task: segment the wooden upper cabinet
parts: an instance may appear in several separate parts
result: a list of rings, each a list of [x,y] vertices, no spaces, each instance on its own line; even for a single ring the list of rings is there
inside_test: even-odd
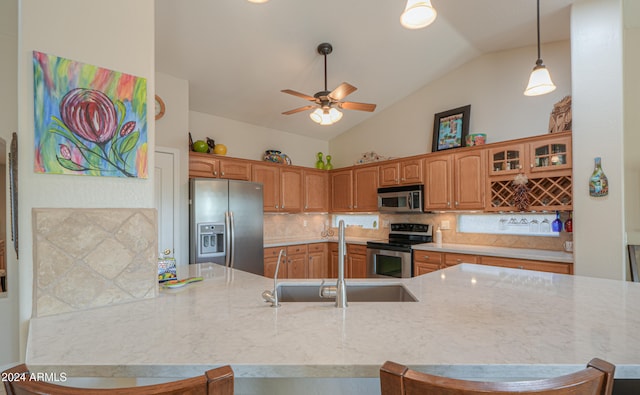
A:
[[[331,204],[331,211],[340,212],[351,211],[353,208],[353,171],[349,169],[350,170],[339,170],[330,173]]]
[[[486,171],[484,150],[474,150],[464,153],[444,154],[433,157],[425,158],[425,186],[424,209],[428,211],[439,210],[461,210],[484,209],[485,181]]]
[[[251,181],[263,183],[263,207],[265,212],[300,212],[302,208],[302,170],[298,169],[292,169],[266,164],[254,164],[252,168]]]
[[[302,170],[284,167],[279,169],[280,181],[280,210],[287,212],[302,212],[302,189],[303,187]]]
[[[382,187],[389,186],[415,184],[422,184],[423,182],[422,172],[423,166],[422,159],[411,159],[407,160],[401,160],[379,165],[379,185]]]
[[[466,210],[473,209],[483,209],[485,205],[486,162],[484,150],[471,151],[471,152],[455,154],[453,159],[454,163],[454,198],[453,207],[456,209]]]
[[[192,178],[203,177],[214,178],[218,178],[219,159],[215,158],[208,154],[196,153],[190,152],[189,157],[189,177]]]
[[[493,176],[511,174],[516,174],[522,171],[526,171],[527,160],[526,157],[525,144],[515,144],[513,145],[509,145],[496,147],[488,149],[489,171],[489,175]]]
[[[377,211],[378,209],[377,195],[378,183],[378,166],[367,166],[369,167],[355,168],[353,171],[353,211]]]
[[[425,210],[447,210],[452,208],[452,204],[451,200],[453,191],[452,186],[453,177],[452,168],[452,155],[438,155],[440,156],[429,157],[425,159],[425,173],[424,207]]]
[[[329,172],[322,170],[303,169],[303,212],[325,212],[329,211]]]
[[[572,168],[571,147],[571,136],[566,136],[558,137],[554,136],[546,139],[528,143],[529,151],[529,171],[532,173],[553,171]]]
[[[238,159],[219,158],[219,176],[220,178],[249,181],[251,178],[251,164],[249,161]]]

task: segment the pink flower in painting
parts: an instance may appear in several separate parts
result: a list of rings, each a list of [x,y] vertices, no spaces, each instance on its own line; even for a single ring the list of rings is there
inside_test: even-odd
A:
[[[99,91],[81,88],[77,88],[68,92],[63,98],[60,105],[60,111],[62,119],[71,132],[89,141],[99,144],[104,144],[114,136],[117,128],[117,112],[111,100],[103,93]]]
[[[135,129],[136,123],[135,121],[132,121],[125,123],[122,127],[120,131],[120,136],[123,137],[129,134]]]
[[[63,158],[69,160],[71,160],[71,152],[69,147],[68,146],[64,144],[61,144],[59,145],[60,149],[60,153]]]

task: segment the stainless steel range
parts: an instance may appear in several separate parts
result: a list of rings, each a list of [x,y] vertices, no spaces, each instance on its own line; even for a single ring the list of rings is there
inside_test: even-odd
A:
[[[367,273],[368,277],[392,277],[401,278],[413,276],[412,245],[432,242],[432,227],[428,224],[402,223],[391,224],[389,238],[385,240],[375,240],[367,242]]]

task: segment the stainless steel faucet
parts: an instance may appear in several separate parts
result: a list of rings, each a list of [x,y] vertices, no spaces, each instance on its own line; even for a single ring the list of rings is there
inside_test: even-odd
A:
[[[278,259],[274,275],[274,284],[273,291],[265,290],[262,294],[262,296],[265,300],[265,302],[270,302],[272,307],[276,308],[280,306],[279,302],[277,284],[277,279],[281,260],[284,255],[286,258],[286,253],[284,249],[281,249],[279,252]]]
[[[338,245],[338,277],[336,286],[325,286],[321,285],[319,293],[321,297],[331,297],[335,296],[336,301],[334,305],[338,308],[345,308],[349,305],[347,303],[346,286],[344,278],[346,248],[345,237],[344,220],[339,220]]]

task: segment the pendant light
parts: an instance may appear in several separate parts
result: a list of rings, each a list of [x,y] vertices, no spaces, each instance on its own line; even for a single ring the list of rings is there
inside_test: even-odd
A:
[[[536,96],[545,94],[553,91],[557,88],[552,81],[549,73],[541,58],[540,41],[540,0],[537,0],[537,42],[538,58],[529,79],[528,84],[524,92],[524,95],[529,96]]]
[[[431,24],[435,20],[437,13],[431,4],[431,0],[408,0],[404,11],[401,15],[400,19],[402,26],[408,29],[418,29],[423,28]]]

